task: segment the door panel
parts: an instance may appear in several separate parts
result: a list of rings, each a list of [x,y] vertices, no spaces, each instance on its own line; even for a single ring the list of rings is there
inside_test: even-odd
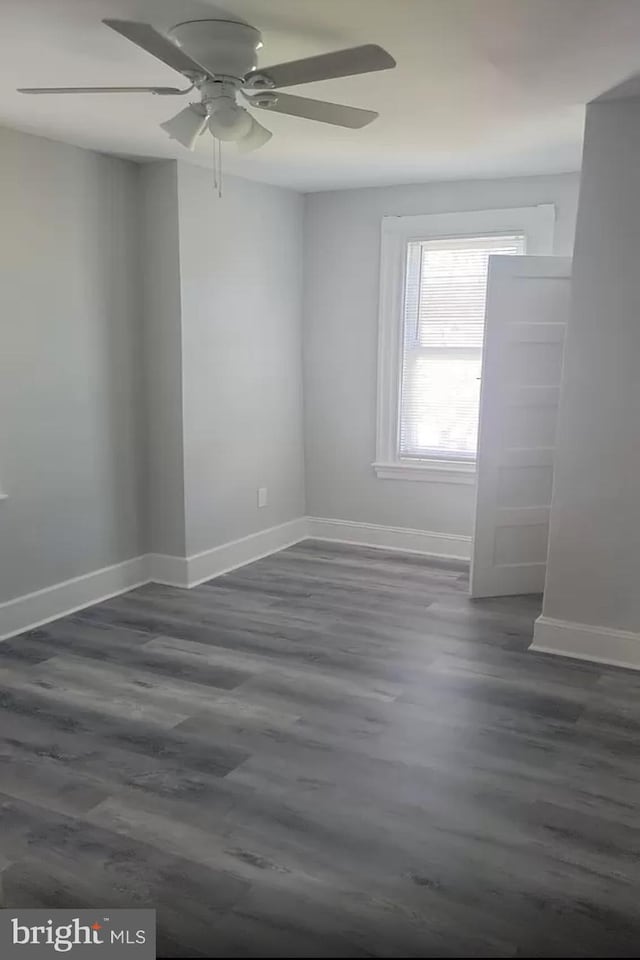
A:
[[[567,258],[498,256],[490,258],[483,357],[477,473],[477,503],[470,592],[476,597],[542,592],[544,585],[556,426],[564,335],[569,309],[571,261]]]

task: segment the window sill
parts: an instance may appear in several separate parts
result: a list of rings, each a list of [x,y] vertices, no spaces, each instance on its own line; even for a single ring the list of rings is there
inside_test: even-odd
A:
[[[416,463],[410,462],[376,463],[372,464],[378,479],[388,479],[430,482],[451,483],[473,485],[476,479],[476,462],[425,460]]]

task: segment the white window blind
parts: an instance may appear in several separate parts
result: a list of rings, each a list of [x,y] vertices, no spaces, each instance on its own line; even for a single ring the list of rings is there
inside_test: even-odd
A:
[[[425,459],[476,460],[481,368],[488,264],[490,254],[515,255],[524,253],[525,241],[524,234],[501,235],[410,241],[407,245],[403,322],[403,340],[399,427],[399,459],[414,460]]]

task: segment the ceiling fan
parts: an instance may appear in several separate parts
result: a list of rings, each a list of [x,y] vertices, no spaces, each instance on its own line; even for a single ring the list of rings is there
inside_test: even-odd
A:
[[[162,86],[150,87],[21,88],[19,92],[28,94],[149,92],[160,96],[181,95],[197,89],[201,101],[191,104],[161,125],[168,135],[190,150],[194,149],[198,136],[208,130],[219,141],[235,142],[242,151],[257,149],[273,136],[243,105],[243,101],[250,107],[355,129],[365,126],[378,116],[378,112],[280,93],[278,88],[393,68],[396,64],[392,56],[379,46],[369,44],[257,69],[257,52],[262,46],[261,33],[248,24],[227,20],[195,20],[177,24],[165,36],[146,23],[111,19],[104,19],[104,24],[185,76],[191,83],[186,89]]]

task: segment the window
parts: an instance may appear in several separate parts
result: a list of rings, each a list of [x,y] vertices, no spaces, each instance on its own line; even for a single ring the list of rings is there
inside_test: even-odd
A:
[[[403,349],[400,387],[399,454],[401,459],[437,459],[473,461],[476,455],[485,303],[489,258],[491,254],[511,255],[524,253],[524,234],[513,235],[409,241],[407,245],[403,321]]]
[[[487,276],[490,256],[551,252],[554,210],[549,204],[531,208],[411,217],[388,217],[383,222],[381,272],[377,450],[374,468],[381,479],[419,479],[474,483],[480,396],[480,384]]]

